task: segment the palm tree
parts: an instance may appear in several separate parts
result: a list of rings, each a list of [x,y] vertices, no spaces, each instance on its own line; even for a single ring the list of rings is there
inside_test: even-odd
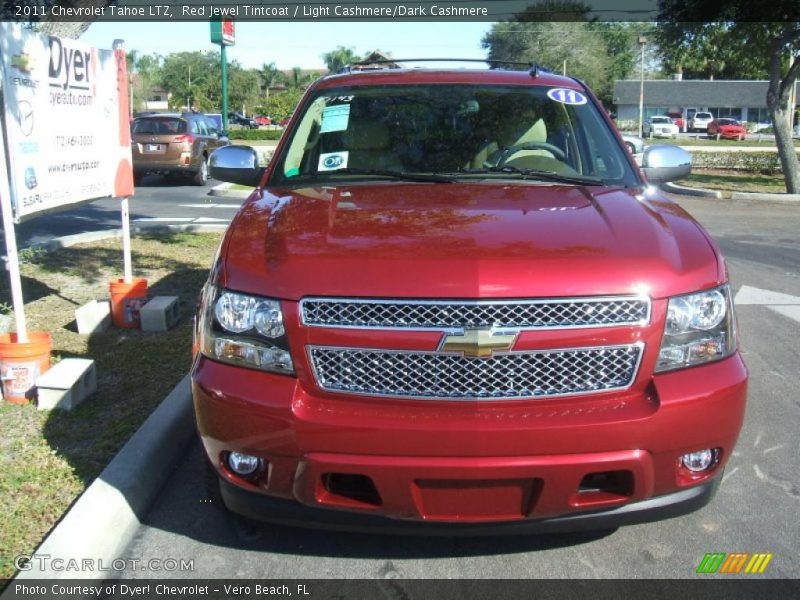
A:
[[[340,45],[336,49],[321,55],[322,59],[326,64],[329,72],[336,73],[346,66],[358,61],[359,57],[356,53],[354,47],[347,48]]]
[[[270,88],[284,82],[285,77],[281,71],[276,66],[274,62],[262,64],[259,74],[261,78],[266,97],[269,98]]]

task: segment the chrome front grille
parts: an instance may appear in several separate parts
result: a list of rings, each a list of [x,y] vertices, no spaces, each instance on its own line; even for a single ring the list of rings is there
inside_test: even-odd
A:
[[[337,347],[309,346],[308,353],[317,382],[322,389],[332,392],[377,396],[453,400],[519,399],[579,394],[624,389],[631,385],[637,372],[643,345],[638,343],[633,345],[515,352],[496,355],[489,359],[467,358],[461,355],[419,351],[394,351]]]
[[[301,319],[308,326],[387,329],[455,329],[485,327],[529,329],[602,327],[631,325],[640,326],[650,322],[650,301],[648,297],[632,296],[534,300],[467,301],[459,300],[383,300],[316,298],[308,298],[301,301]]]

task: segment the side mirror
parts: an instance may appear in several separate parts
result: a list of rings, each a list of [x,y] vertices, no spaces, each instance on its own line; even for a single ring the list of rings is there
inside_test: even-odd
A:
[[[209,173],[211,177],[221,181],[252,187],[258,186],[266,168],[259,166],[259,158],[257,153],[252,147],[239,145],[230,145],[215,150],[209,158]]]
[[[692,158],[690,153],[677,146],[667,145],[656,145],[645,148],[642,159],[642,170],[649,183],[656,184],[687,178],[691,172],[691,166]]]

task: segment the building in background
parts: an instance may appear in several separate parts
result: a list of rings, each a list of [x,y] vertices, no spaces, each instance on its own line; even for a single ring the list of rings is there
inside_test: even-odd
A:
[[[725,117],[766,126],[771,120],[766,104],[766,96],[769,82],[765,80],[645,80],[644,85],[644,118],[671,113],[681,113],[685,119],[691,118],[694,112],[702,111],[712,113],[715,119]],[[639,120],[640,79],[615,81],[614,99],[618,121]]]

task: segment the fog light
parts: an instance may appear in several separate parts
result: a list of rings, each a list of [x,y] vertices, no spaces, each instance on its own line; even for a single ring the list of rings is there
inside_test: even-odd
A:
[[[700,451],[686,454],[681,457],[682,464],[689,470],[693,472],[699,472],[707,469],[715,463],[715,451],[711,449],[705,449]]]
[[[261,463],[260,459],[257,457],[236,452],[231,452],[228,456],[227,461],[228,465],[233,472],[241,476],[248,476],[254,474],[258,469]]]

